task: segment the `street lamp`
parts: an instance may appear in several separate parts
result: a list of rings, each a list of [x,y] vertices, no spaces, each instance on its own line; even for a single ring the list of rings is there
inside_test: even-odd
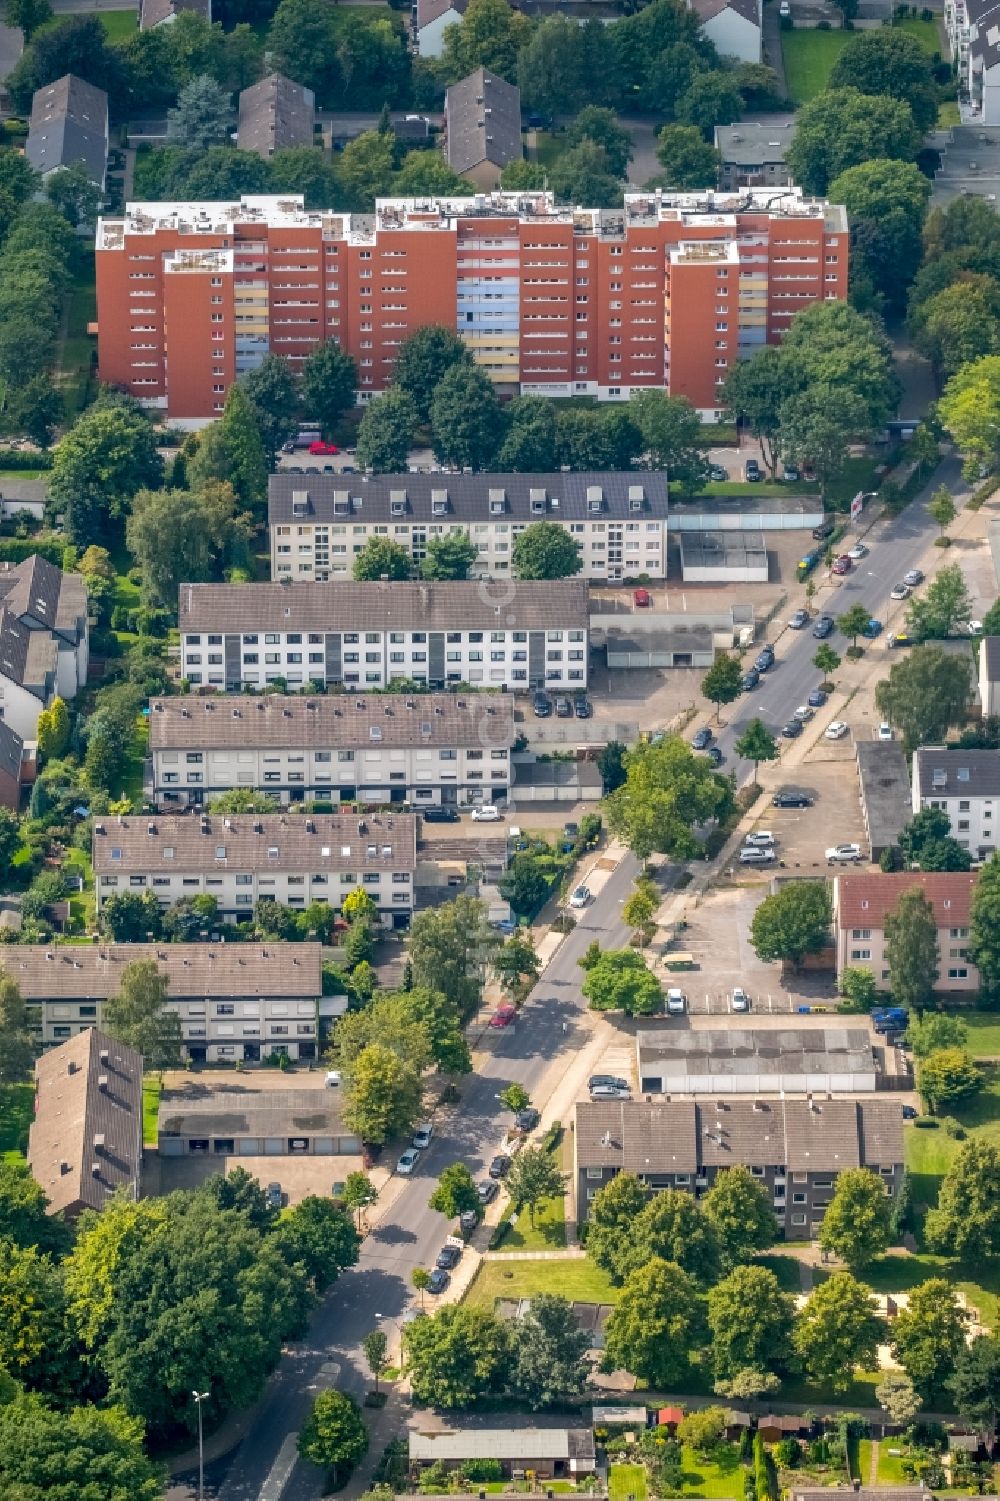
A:
[[[198,1487],[198,1501],[203,1501],[204,1495],[204,1472],[202,1404],[209,1396],[209,1392],[199,1392],[195,1390],[192,1395],[197,1407],[198,1421],[199,1478]]]

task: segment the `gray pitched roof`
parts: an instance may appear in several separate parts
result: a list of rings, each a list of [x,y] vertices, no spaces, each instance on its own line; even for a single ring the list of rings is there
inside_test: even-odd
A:
[[[87,613],[86,585],[80,574],[64,572],[36,553],[18,564],[0,563],[0,601],[32,630],[47,629],[75,642],[81,633]]]
[[[509,583],[498,583],[494,594],[487,582],[326,582],[226,584],[183,584],[180,589],[179,626],[181,634],[233,631],[281,632],[296,631],[423,631],[497,628],[498,622],[510,629],[586,628],[588,619],[588,587],[585,580],[518,582],[513,599],[509,599]]]
[[[142,1156],[142,1055],[96,1029],[89,1029],[44,1054],[36,1064],[37,1091],[34,1118],[29,1137],[28,1162],[33,1175],[48,1196],[51,1211],[64,1210],[71,1215],[85,1208],[102,1209],[115,1190],[137,1184]]]
[[[991,682],[1000,681],[1000,636],[986,636],[981,643],[981,663],[984,663],[987,680]]]
[[[481,68],[447,89],[445,103],[448,165],[457,173],[467,172],[486,161],[500,167],[522,156],[520,90],[485,69]]]
[[[759,27],[761,23],[761,0],[691,0],[692,8],[703,24],[726,10],[731,10],[746,20]]]
[[[71,73],[35,91],[24,155],[37,172],[46,173],[58,167],[68,167],[79,163],[85,167],[91,180],[100,187],[104,185],[107,163],[108,95],[103,91]]]
[[[239,149],[255,152],[266,159],[281,149],[312,146],[315,115],[315,96],[313,92],[276,71],[239,94],[239,120],[237,142]]]
[[[20,781],[24,740],[4,721],[0,719],[0,770],[16,781]]]
[[[149,29],[166,21],[170,21],[180,12],[186,10],[194,11],[211,21],[211,0],[140,0],[140,29]]]
[[[0,947],[0,969],[15,981],[25,1001],[66,1000],[103,1000],[119,994],[122,971],[132,963],[153,960],[167,979],[171,999],[238,996],[318,998],[322,987],[320,943],[145,943],[78,945],[8,945]]]
[[[379,741],[385,749],[418,747],[467,748],[512,746],[516,736],[512,696],[498,693],[457,694],[438,693],[423,695],[342,695],[313,697],[272,695],[234,700],[171,698],[150,700],[150,749],[219,749],[233,746],[266,749],[353,748]]]
[[[826,1100],[821,1102],[739,1099],[729,1102],[714,1099],[710,1102],[670,1101],[655,1104],[636,1101],[581,1103],[576,1106],[577,1165],[620,1169],[640,1174],[692,1173],[702,1166],[724,1167],[739,1163],[751,1166],[784,1166],[793,1171],[833,1172],[860,1165],[888,1166],[902,1163],[902,1116],[900,1103],[889,1101]]]
[[[411,814],[369,814],[362,818],[345,815],[234,814],[230,815],[127,817],[96,819],[93,825],[93,862],[96,873],[165,871],[179,873],[218,869],[327,872],[412,871],[416,864],[416,817]]]
[[[418,31],[452,10],[460,15],[464,15],[469,0],[417,0],[417,9],[416,22]]]
[[[1000,750],[971,750],[923,746],[914,753],[914,775],[921,797],[962,798],[992,797],[1000,795]]]
[[[298,476],[278,471],[269,477],[268,518],[270,525],[300,521],[324,523],[347,519],[375,523],[394,521],[458,523],[462,522],[559,520],[566,521],[666,517],[668,488],[666,473],[594,471],[577,473],[396,474],[365,476],[325,475]]]

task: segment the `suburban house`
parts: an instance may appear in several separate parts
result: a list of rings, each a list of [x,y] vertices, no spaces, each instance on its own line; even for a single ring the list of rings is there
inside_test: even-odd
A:
[[[924,808],[938,808],[948,815],[953,837],[970,851],[973,859],[984,859],[997,847],[998,837],[995,825],[1000,825],[1000,750],[968,750],[953,748],[924,746],[913,754],[912,809],[914,814]]]
[[[595,1438],[592,1428],[550,1425],[537,1416],[530,1427],[485,1428],[481,1427],[451,1427],[442,1432],[411,1431],[409,1435],[409,1457],[411,1468],[419,1473],[420,1468],[439,1463],[459,1469],[468,1462],[483,1459],[499,1460],[505,1476],[521,1481],[529,1472],[538,1479],[559,1479],[592,1474],[596,1466]]]
[[[136,1199],[139,1194],[143,1137],[142,1102],[142,1057],[137,1051],[92,1028],[41,1055],[35,1066],[37,1091],[27,1157],[29,1168],[49,1200],[49,1211],[74,1218],[86,1209],[101,1210],[112,1195],[125,1189]]]
[[[439,57],[443,54],[444,33],[448,26],[458,23],[464,15],[467,8],[468,0],[412,0],[411,11],[411,35],[415,51],[422,57]]]
[[[637,1068],[642,1094],[706,1096],[796,1094],[874,1092],[883,1061],[876,1055],[867,1026],[838,1024],[809,1029],[791,1026],[777,1031],[721,1026],[696,1031],[642,1027],[636,1036]]]
[[[178,816],[112,816],[93,820],[93,860],[98,911],[109,897],[123,891],[151,890],[163,905],[199,894],[214,896],[226,921],[249,917],[256,902],[266,897],[298,910],[320,901],[339,911],[344,897],[359,886],[372,898],[390,927],[407,927],[413,905],[413,877],[416,864],[416,817],[409,814],[287,816],[283,814],[202,815],[198,818]]]
[[[82,167],[90,181],[103,191],[106,179],[109,135],[107,93],[73,74],[67,74],[34,92],[24,155],[31,166],[45,181],[53,172],[76,166]]]
[[[197,1088],[163,1091],[158,1115],[158,1151],[162,1157],[206,1156],[219,1157],[337,1156],[358,1159],[362,1151],[360,1139],[343,1126],[336,1092],[314,1089],[241,1090],[238,1086],[214,1091]]]
[[[317,1057],[319,1018],[344,1009],[345,997],[322,997],[322,948],[318,942],[253,944],[212,942],[100,944],[89,945],[5,945],[0,948],[0,970],[17,985],[26,1004],[33,1037],[47,1048],[102,1024],[105,1002],[119,994],[122,972],[131,964],[152,960],[168,982],[168,1006],[180,1015],[185,1055],[195,1062],[256,1061],[281,1052],[293,1060]]]
[[[721,57],[735,59],[740,62],[760,63],[762,59],[762,0],[687,0],[690,6],[700,19],[702,32],[714,45]]]
[[[863,1165],[882,1177],[888,1195],[896,1194],[903,1180],[903,1142],[901,1105],[891,1100],[793,1100],[757,1097],[707,1100],[619,1101],[580,1103],[575,1107],[574,1168],[578,1219],[586,1218],[594,1196],[621,1171],[634,1173],[654,1191],[679,1188],[701,1196],[728,1166],[743,1163],[771,1194],[778,1231],[790,1240],[815,1237],[841,1171]]]
[[[985,636],[980,643],[978,683],[981,711],[984,718],[1000,716],[1000,636]]]
[[[580,549],[582,579],[617,580],[642,574],[655,581],[667,576],[668,486],[666,472],[412,474],[351,477],[340,475],[293,475],[279,471],[269,477],[268,517],[272,580],[350,579],[354,560],[373,536],[390,534],[420,564],[426,557],[429,542],[451,534],[468,536],[479,550],[469,574],[473,578],[509,578],[517,575],[512,558],[514,541],[527,526],[541,521],[556,523],[569,533]]]
[[[715,126],[714,143],[720,155],[719,188],[726,191],[749,187],[789,186],[792,179],[786,163],[786,152],[795,136],[795,115],[776,115],[767,115],[759,120],[744,119],[734,124]]]
[[[238,149],[257,153],[267,161],[278,150],[313,146],[315,118],[315,97],[314,92],[275,71],[239,94]]]
[[[0,718],[0,805],[16,810],[20,807],[23,789],[34,781],[37,765],[37,745],[32,741],[26,743],[9,724]]]
[[[859,781],[861,809],[872,862],[877,862],[884,851],[898,846],[900,834],[912,817],[909,767],[901,745],[895,741],[888,742],[859,740],[856,744],[856,758]]]
[[[147,30],[159,25],[172,23],[182,11],[192,11],[212,22],[212,9],[211,0],[140,0],[140,29]]]
[[[1000,124],[1000,3],[996,0],[945,0],[944,19],[957,75],[960,104],[966,104],[973,124],[990,125]]]
[[[65,573],[36,554],[16,565],[0,563],[0,716],[23,741],[36,741],[38,716],[57,696],[71,700],[86,682],[89,657],[86,584],[79,574]]]
[[[491,189],[499,187],[501,172],[508,163],[522,158],[520,89],[482,67],[447,89],[445,99],[446,159],[453,172],[465,176],[479,188]]]
[[[526,691],[534,688],[585,689],[588,675],[588,585],[583,579],[520,582],[515,591],[500,583],[493,592],[481,582],[339,582],[335,590],[322,583],[182,584],[180,591],[179,621],[182,675],[193,687],[233,691],[279,683],[292,687],[341,685],[354,691],[381,690],[395,680],[419,682],[435,689],[462,684]]]
[[[927,873],[913,871],[893,873],[855,873],[839,875],[834,882],[834,925],[836,937],[838,978],[847,966],[870,968],[880,991],[892,988],[885,950],[885,919],[895,910],[901,895],[914,887],[920,887],[933,907],[937,925],[940,962],[935,988],[942,993],[972,994],[979,989],[979,973],[967,955],[971,906],[977,878],[974,872]]]
[[[516,737],[511,695],[438,693],[426,695],[301,696],[265,695],[231,703],[178,697],[151,700],[149,714],[152,796],[158,806],[175,810],[201,803],[220,792],[241,787],[267,792],[285,805],[306,799],[376,803],[466,807],[507,798],[511,780],[511,753]]]

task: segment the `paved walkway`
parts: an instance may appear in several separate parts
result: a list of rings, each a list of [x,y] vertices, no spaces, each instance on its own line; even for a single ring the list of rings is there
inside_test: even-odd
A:
[[[499,1261],[571,1260],[585,1259],[585,1250],[579,1246],[570,1246],[563,1249],[547,1251],[543,1250],[531,1250],[511,1252],[494,1252],[488,1251],[483,1255],[482,1260]]]
[[[868,1481],[869,1486],[873,1487],[877,1486],[878,1472],[879,1442],[876,1438],[872,1443]]]

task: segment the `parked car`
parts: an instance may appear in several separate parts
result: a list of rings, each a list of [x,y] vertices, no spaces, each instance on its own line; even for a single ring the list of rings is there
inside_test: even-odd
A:
[[[822,541],[832,535],[835,529],[835,523],[831,520],[825,520],[812,530],[812,538],[818,541]]]
[[[865,544],[859,541],[855,543],[852,547],[848,549],[847,556],[854,562],[860,561],[868,555],[869,549]]]
[[[833,574],[839,576],[845,576],[851,572],[853,565],[849,555],[845,553],[838,556],[834,561],[831,568]]]
[[[775,863],[777,857],[775,851],[771,849],[763,849],[745,845],[741,850],[737,861],[742,865],[759,865]]]
[[[812,628],[812,636],[817,639],[824,639],[831,635],[834,630],[835,624],[833,617],[827,614],[822,614],[817,619]]]
[[[762,848],[773,848],[776,844],[776,840],[774,834],[768,830],[757,830],[746,835],[744,843],[747,846]]]
[[[793,464],[783,464],[782,478],[784,482],[793,483],[799,482],[801,477],[798,467]]]
[[[516,1129],[526,1133],[535,1129],[540,1119],[540,1112],[535,1108],[529,1106],[515,1114],[514,1122]]]
[[[912,569],[903,574],[903,582],[907,584],[911,588],[919,586],[924,580],[925,576],[922,570],[918,569]]]
[[[981,636],[983,631],[983,622],[977,619],[973,619],[964,623],[961,628],[971,636]]]
[[[713,733],[711,729],[707,727],[701,727],[694,735],[692,739],[692,747],[696,750],[702,750],[706,749],[713,739]]]
[[[814,708],[819,708],[824,706],[827,700],[827,695],[825,689],[818,687],[809,693],[807,703]]]
[[[829,862],[844,863],[857,862],[862,859],[862,851],[860,845],[853,843],[843,843],[825,849],[825,857]]]
[[[758,686],[760,679],[760,674],[757,668],[752,666],[745,672],[741,681],[741,687],[744,692],[752,691]]]
[[[721,765],[724,758],[723,753],[718,746],[713,745],[707,748],[706,755],[713,767],[717,767]]]
[[[552,704],[547,694],[543,692],[538,692],[534,695],[532,708],[535,717],[542,718],[549,717],[552,711]]]
[[[904,1104],[902,1108],[902,1116],[904,1120],[915,1120],[918,1116],[918,1111],[911,1105]]]
[[[475,1210],[466,1210],[461,1213],[459,1217],[459,1225],[463,1233],[468,1234],[475,1230],[479,1222],[479,1213]]]
[[[435,1267],[439,1270],[449,1271],[460,1261],[462,1252],[457,1244],[446,1243],[436,1258]]]
[[[641,587],[635,589],[633,593],[633,601],[635,606],[643,608],[651,606],[652,600],[649,591],[645,588]]]
[[[282,1208],[283,1200],[283,1192],[280,1183],[272,1182],[267,1185],[265,1192],[265,1196],[267,1207],[272,1210],[278,1211]]]
[[[308,449],[308,453],[313,456],[336,455],[340,450],[336,444],[320,441],[316,441],[309,444]]]
[[[905,600],[910,595],[910,588],[904,581],[894,585],[890,593],[890,598],[895,601]]]
[[[786,723],[782,728],[781,735],[785,738],[793,739],[801,735],[803,729],[803,725],[801,720],[794,718]]]
[[[398,1160],[396,1167],[397,1174],[406,1175],[411,1175],[419,1160],[420,1155],[418,1151],[412,1148],[408,1148],[403,1152]]]
[[[891,649],[897,649],[908,648],[916,643],[916,638],[906,631],[891,634],[887,639],[887,646]]]
[[[494,804],[484,804],[473,807],[471,815],[473,822],[492,822],[501,821],[502,817],[500,809]]]
[[[793,717],[805,724],[814,718],[814,708],[807,704],[798,706],[794,712]]]
[[[429,1146],[434,1134],[433,1125],[430,1123],[422,1123],[416,1127],[412,1140],[412,1146],[418,1150],[424,1150]]]
[[[877,727],[875,734],[875,738],[881,742],[891,742],[894,738],[894,734],[891,725],[887,722],[883,721]]]
[[[505,1178],[509,1170],[511,1163],[511,1158],[505,1154],[498,1154],[491,1160],[488,1171],[490,1179],[499,1180]]]
[[[575,699],[574,708],[576,717],[580,719],[589,719],[592,715],[593,711],[592,706],[589,700],[586,696],[579,696]]]
[[[342,1081],[341,1071],[337,1070],[330,1070],[326,1072],[325,1081],[325,1087],[330,1088],[338,1087]]]
[[[567,696],[559,695],[555,701],[555,712],[557,717],[564,718],[569,718],[573,717],[573,708],[570,700]]]
[[[631,1098],[631,1090],[627,1084],[623,1087],[618,1085],[600,1084],[590,1090],[590,1097],[592,1101],[621,1099],[626,1100]]]
[[[448,1286],[450,1282],[450,1276],[448,1271],[436,1267],[431,1271],[427,1286],[427,1290],[431,1293],[436,1295],[442,1293]]]
[[[502,1029],[507,1027],[515,1021],[517,1014],[516,1006],[510,1004],[506,1004],[499,1007],[490,1018],[489,1027],[495,1029]]]
[[[439,806],[441,807],[426,807],[421,810],[422,816],[425,822],[440,823],[451,823],[460,822],[460,816],[458,810],[453,807]]]
[[[709,465],[709,477],[710,481],[720,483],[728,481],[729,477],[728,471],[721,465],[713,463]]]
[[[772,797],[772,806],[780,808],[807,808],[812,806],[813,799],[807,794],[792,790],[781,790]]]
[[[790,618],[788,622],[789,628],[795,630],[801,630],[807,625],[810,617],[808,611],[804,609],[797,609]]]
[[[590,1077],[588,1081],[588,1089],[591,1090],[601,1085],[606,1085],[625,1089],[629,1088],[628,1081],[622,1077],[605,1074],[597,1074]]]
[[[824,733],[825,738],[832,740],[837,740],[847,735],[850,727],[843,721],[835,720],[828,725]]]
[[[496,1197],[499,1190],[497,1182],[491,1178],[477,1184],[477,1192],[481,1205],[486,1206]],[[494,1162],[500,1160],[495,1158]],[[500,1173],[496,1176],[502,1176]]]
[[[762,649],[755,660],[754,665],[758,673],[765,673],[771,669],[775,662],[775,654],[773,648],[770,644],[766,644]]]
[[[745,481],[749,483],[755,483],[761,481],[763,477],[758,461],[751,458],[746,460],[744,467],[744,473]]]
[[[883,622],[875,617],[870,617],[862,632],[863,637],[870,640],[876,639],[883,632]]]
[[[735,987],[731,994],[730,1004],[732,1012],[748,1012],[751,1008],[751,1001],[749,996],[742,987]]]
[[[668,1014],[675,1015],[683,1014],[686,1009],[686,996],[682,990],[674,987],[669,987],[666,994],[666,1007]]]
[[[590,900],[592,894],[586,885],[579,885],[572,893],[569,900],[569,906],[572,908],[582,908],[586,906]]]

